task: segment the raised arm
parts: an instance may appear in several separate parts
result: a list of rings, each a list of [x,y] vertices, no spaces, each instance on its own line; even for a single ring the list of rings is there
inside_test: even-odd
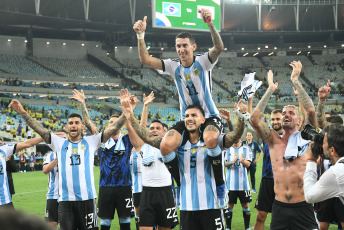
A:
[[[135,132],[140,138],[143,142],[148,144],[159,149],[160,149],[160,144],[162,140],[162,137],[150,136],[147,130],[143,127],[142,127],[134,116],[134,114],[129,101],[125,100],[121,100],[121,108],[123,112],[123,113],[130,122]]]
[[[302,114],[303,118],[307,117],[306,116],[306,111],[303,106],[302,104],[302,100],[300,99],[298,91],[294,88],[296,87],[293,87],[294,94],[297,96],[299,104],[299,107]],[[300,132],[302,130],[305,124],[305,119],[304,119],[303,119],[302,123],[299,128]]]
[[[145,128],[146,128],[148,119],[148,105],[155,99],[153,90],[147,97],[145,96],[147,95],[143,94],[143,100],[144,104],[141,117],[140,125]]]
[[[222,118],[227,121],[229,131],[233,131],[233,125],[230,118],[231,118],[231,115],[229,110],[224,109],[220,109],[220,113]]]
[[[220,35],[218,31],[216,29],[211,19],[211,11],[207,9],[201,9],[199,12],[201,15],[205,23],[207,23],[208,26],[211,33],[211,35],[213,43],[214,46],[210,49],[209,54],[209,56],[213,64],[216,60],[217,60],[220,54],[224,49],[224,45]]]
[[[239,122],[235,125],[234,130],[225,134],[224,139],[225,148],[228,148],[232,146],[243,134],[245,126],[244,122],[243,122],[240,120],[237,121]],[[240,108],[240,112],[245,113],[247,109],[247,106],[243,104],[241,99],[238,104],[236,102],[235,104],[235,108],[236,110],[239,106]]]
[[[329,79],[327,85],[323,86],[324,87],[319,88],[318,93],[319,100],[316,114],[317,120],[317,121],[319,128],[324,129],[328,124],[326,120],[325,113],[325,102],[331,90],[330,85],[330,81]]]
[[[254,110],[251,117],[250,123],[257,133],[262,139],[268,143],[272,143],[272,138],[271,131],[267,124],[262,120],[262,116],[266,108],[267,104],[273,93],[277,88],[278,84],[277,81],[275,84],[273,81],[273,71],[269,70],[267,75],[268,83],[269,86],[265,93]]]
[[[127,119],[125,123],[125,125],[127,129],[130,140],[136,151],[140,151],[141,147],[145,144],[144,143],[136,133],[131,124],[129,120]],[[131,108],[132,112],[133,111],[136,105],[139,100],[135,97],[130,95],[130,94],[128,90],[121,90],[120,96],[121,102],[127,100],[125,101],[129,101]]]
[[[27,113],[24,109],[22,105],[18,100],[14,99],[13,99],[11,103],[10,102],[9,107],[13,108],[16,112],[20,114],[26,122],[26,124],[30,126],[33,130],[41,136],[46,143],[50,143],[51,136],[49,131],[41,126],[41,124],[40,124]]]
[[[29,139],[23,142],[17,144],[16,148],[16,152],[18,152],[24,149],[29,148],[42,142],[43,142],[43,139],[40,137],[36,138]]]
[[[82,116],[84,123],[87,128],[91,133],[91,134],[95,134],[99,132],[97,126],[91,122],[91,121],[87,108],[85,101],[85,96],[83,90],[79,91],[75,89],[73,91],[73,96],[69,97],[79,102],[82,114]]]
[[[143,20],[139,20],[134,24],[133,28],[137,34],[138,44],[138,49],[140,60],[143,63],[151,67],[156,69],[163,70],[162,62],[160,59],[150,56],[146,47],[145,41],[144,40],[144,36],[147,24],[147,16],[145,16]]]
[[[102,138],[102,142],[105,143],[110,137],[119,132],[121,128],[122,128],[126,121],[126,117],[122,114],[112,125],[106,128],[103,132]]]
[[[293,69],[291,76],[291,80],[295,88],[299,93],[299,101],[300,99],[303,106],[306,111],[305,125],[309,123],[315,127],[316,127],[315,110],[314,104],[309,96],[302,86],[301,82],[299,80],[300,73],[302,68],[302,65],[300,61],[296,62],[297,61],[293,61],[290,65]]]

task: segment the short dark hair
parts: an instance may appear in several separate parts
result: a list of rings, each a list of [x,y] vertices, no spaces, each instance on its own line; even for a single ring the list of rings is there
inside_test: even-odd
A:
[[[81,122],[82,120],[82,118],[80,114],[76,113],[74,113],[70,114],[67,118],[67,120],[71,118],[77,117],[80,118]]]
[[[122,115],[120,114],[115,114],[111,115],[110,119],[114,117],[117,118],[118,118]]]
[[[190,33],[186,32],[181,32],[183,33],[180,33],[176,35],[176,39],[179,38],[189,38],[191,44],[194,44],[195,43],[195,39]]]
[[[63,132],[67,134],[68,134],[66,130],[62,129],[60,129],[55,132],[55,133],[59,132]]]
[[[343,120],[341,116],[337,115],[333,115],[333,116],[328,117],[326,120],[332,124],[338,124],[342,125],[343,124]]]
[[[169,127],[168,126],[166,123],[162,123],[163,127],[164,127],[168,130]]]
[[[271,114],[275,114],[280,113],[282,114],[282,110],[280,109],[276,109],[272,111]]]
[[[203,109],[201,109],[203,108],[198,105],[191,105],[187,106],[188,107],[184,110],[186,111],[190,109],[197,109],[201,112],[204,117],[205,117],[205,113]]]
[[[325,132],[326,130],[328,141],[328,147],[334,147],[334,148],[339,156],[342,157],[344,156],[344,144],[343,146],[344,140],[344,126],[336,124],[332,124],[332,125],[326,127]]]
[[[159,123],[164,127],[163,123],[159,120],[156,119],[152,121],[151,124],[154,123]]]

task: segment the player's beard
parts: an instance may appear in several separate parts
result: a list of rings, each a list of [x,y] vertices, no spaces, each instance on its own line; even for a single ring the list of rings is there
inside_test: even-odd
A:
[[[282,124],[276,124],[272,126],[275,131],[278,131],[282,129]]]

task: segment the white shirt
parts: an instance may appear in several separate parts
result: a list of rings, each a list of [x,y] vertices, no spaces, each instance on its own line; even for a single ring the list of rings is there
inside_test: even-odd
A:
[[[320,177],[319,181],[317,181],[317,166],[316,162],[307,162],[306,166],[306,170],[304,174],[304,187],[303,185],[304,190],[305,198],[308,203],[314,203],[322,201],[338,196],[344,204],[344,156],[338,160],[336,164],[331,167]]]
[[[147,144],[144,144],[141,148],[140,152],[141,156],[147,151],[153,152],[155,157],[155,160],[149,164],[145,165],[142,165],[141,171],[142,173],[142,185],[146,187],[160,187],[171,186],[172,182],[171,179],[171,175],[165,165],[162,161],[161,153],[160,150]]]

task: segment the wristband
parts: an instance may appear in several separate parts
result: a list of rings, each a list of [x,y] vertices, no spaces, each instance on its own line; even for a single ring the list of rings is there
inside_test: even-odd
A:
[[[308,158],[307,161],[312,161],[316,163],[317,163],[317,160],[314,158]]]
[[[234,111],[236,115],[240,121],[246,124],[248,124],[251,117],[251,116],[248,112],[242,113],[240,112],[240,108],[238,108],[238,109]]]
[[[145,32],[144,34],[144,32],[140,34],[137,33],[137,39],[144,39]]]

